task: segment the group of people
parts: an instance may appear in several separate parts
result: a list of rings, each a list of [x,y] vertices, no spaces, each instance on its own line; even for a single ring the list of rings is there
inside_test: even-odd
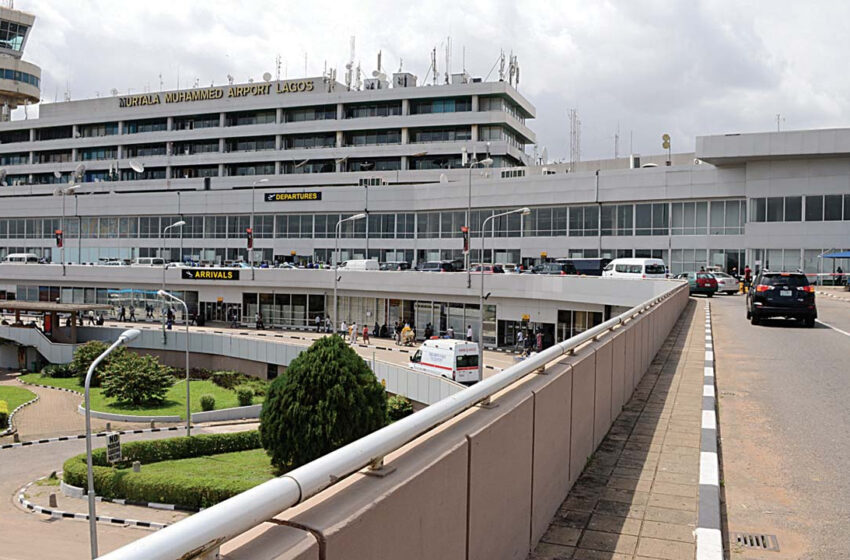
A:
[[[543,350],[545,341],[543,330],[539,327],[531,331],[527,329],[522,329],[517,333],[516,342],[516,350],[520,352],[522,356],[527,356],[534,352],[539,352]]]

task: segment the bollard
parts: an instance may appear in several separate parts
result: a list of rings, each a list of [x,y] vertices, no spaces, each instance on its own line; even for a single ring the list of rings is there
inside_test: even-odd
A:
[[[107,422],[106,425],[105,431],[110,432],[111,430],[111,422]]]
[[[48,498],[49,498],[48,502],[50,508],[55,508],[58,506],[56,493],[50,493]]]
[[[151,420],[150,424],[150,428],[155,428],[155,421]]]
[[[132,471],[136,473],[139,473],[141,469],[141,465],[140,461],[134,461],[132,465]]]
[[[13,435],[13,442],[16,443],[20,443],[20,437],[18,433],[16,431]]]

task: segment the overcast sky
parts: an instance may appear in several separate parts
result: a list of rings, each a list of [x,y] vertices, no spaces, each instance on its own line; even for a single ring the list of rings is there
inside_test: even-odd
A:
[[[369,76],[376,66],[376,53],[382,49],[385,69],[392,73],[402,65],[422,81],[429,66],[431,48],[438,47],[438,71],[445,72],[445,39],[452,37],[451,71],[461,71],[465,51],[466,70],[473,76],[487,77],[502,50],[517,54],[522,74],[519,89],[537,108],[537,118],[529,123],[552,159],[569,158],[569,108],[577,109],[581,122],[581,159],[612,157],[619,125],[619,155],[661,153],[660,134],[671,134],[674,152],[693,151],[695,135],[776,130],[779,112],[783,129],[850,126],[850,75],[846,60],[850,5],[847,1],[634,0],[608,1],[469,0],[465,2],[375,0],[294,2],[253,0],[94,0],[17,0],[14,7],[37,15],[24,57],[42,67],[42,95],[45,102],[62,101],[67,88],[72,99],[109,95],[113,87],[122,93],[160,90],[160,74],[166,90],[181,86],[225,84],[229,73],[238,82],[261,80],[264,72],[275,74],[275,57],[282,56],[281,77],[297,78],[306,75],[321,75],[325,64],[337,68],[341,83],[352,34],[356,37],[356,58]]]

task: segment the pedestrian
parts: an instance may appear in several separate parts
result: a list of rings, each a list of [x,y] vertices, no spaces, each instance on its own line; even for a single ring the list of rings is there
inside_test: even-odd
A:
[[[259,311],[258,310],[255,316],[256,329],[259,330],[264,330],[263,314]]]
[[[104,323],[104,318],[103,314],[98,314],[97,323],[98,326],[102,326]]]
[[[363,342],[364,344],[368,345],[370,341],[369,336],[369,327],[366,325],[364,325],[362,330]]]
[[[749,266],[745,263],[744,272],[744,286],[745,292],[748,292],[751,284],[752,276],[752,271]]]
[[[473,331],[471,325],[468,325],[466,339],[467,342],[471,342],[473,337]]]
[[[332,327],[331,322],[329,317],[325,317],[325,332],[328,333],[332,333]]]
[[[121,321],[126,321],[126,311],[125,306],[121,305],[119,308],[119,315],[118,320]]]
[[[356,321],[352,323],[351,332],[351,344],[357,344],[358,334],[358,326]]]
[[[131,304],[129,308],[129,319],[132,323],[136,321],[135,312],[135,307]]]
[[[237,310],[235,308],[231,308],[229,312],[230,318],[230,324],[231,328],[238,328],[238,318],[239,314]]]
[[[523,350],[525,340],[524,335],[524,331],[520,330],[517,335],[515,348],[519,350]]]
[[[90,310],[88,313],[89,322],[91,326],[96,325],[96,319],[95,314],[93,310]]]
[[[538,331],[536,337],[536,348],[537,352],[541,352],[543,349],[543,333],[542,331]]]
[[[315,320],[316,331],[317,333],[320,331],[321,321],[321,317],[320,315],[316,315]]]
[[[349,333],[346,321],[344,319],[341,323],[340,327],[340,331],[341,331],[343,337],[345,337],[349,336]]]
[[[455,334],[454,330],[452,326],[449,326],[446,332],[446,337],[449,339],[454,339]]]
[[[836,270],[836,285],[841,286],[844,284],[844,278],[843,271],[842,267],[838,266]]]
[[[167,310],[166,317],[166,323],[167,327],[165,327],[169,330],[172,330],[172,328],[174,321],[174,312],[173,310],[170,306]]]

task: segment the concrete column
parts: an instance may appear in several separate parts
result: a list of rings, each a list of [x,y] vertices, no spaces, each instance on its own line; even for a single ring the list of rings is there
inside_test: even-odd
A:
[[[29,140],[30,142],[34,142],[36,138],[36,136],[35,129],[29,129]]]
[[[343,120],[344,118],[344,106],[342,103],[338,103],[337,106],[337,120]]]
[[[479,96],[477,95],[472,95],[471,100],[471,111],[476,113],[479,109]]]
[[[34,152],[30,151],[28,157],[28,163],[31,165],[35,163],[35,159]]]
[[[409,99],[402,99],[402,115],[407,116],[405,115],[409,115],[409,108],[410,102],[409,104]]]
[[[342,131],[336,131],[336,147],[343,147],[343,142],[344,138],[343,133]]]
[[[218,167],[218,177],[224,177],[224,164],[219,164]]]
[[[274,162],[275,168],[275,175],[277,175],[281,174],[281,163],[280,161],[276,161]]]
[[[409,144],[409,130],[406,126],[401,129],[401,143],[402,145],[407,144]]]
[[[167,119],[167,130],[172,132],[173,128],[174,121],[172,116],[168,116]]]
[[[71,160],[75,162],[77,161],[78,152],[77,148],[72,148]]]
[[[409,168],[408,156],[402,156],[401,159],[401,170],[408,170]]]
[[[282,135],[276,135],[275,138],[275,150],[279,150],[283,149],[283,140]]]
[[[225,139],[223,138],[219,138],[219,151],[220,153],[224,153],[225,151]]]
[[[226,114],[223,112],[221,112],[220,115],[220,122],[219,126],[221,127],[225,127],[226,121]]]
[[[473,142],[477,142],[479,138],[478,137],[478,126],[477,124],[473,124],[472,126],[471,124],[471,141]]]
[[[117,126],[118,135],[124,134],[123,133],[124,121],[118,121]]]
[[[283,124],[283,109],[281,108],[277,108],[276,111],[276,124]]]
[[[76,138],[80,137],[78,136],[79,132],[79,127],[77,124],[73,124],[72,127],[72,138],[76,139]]]

